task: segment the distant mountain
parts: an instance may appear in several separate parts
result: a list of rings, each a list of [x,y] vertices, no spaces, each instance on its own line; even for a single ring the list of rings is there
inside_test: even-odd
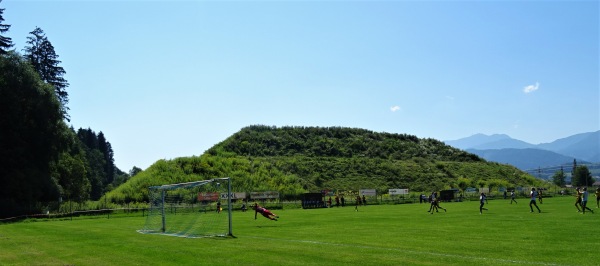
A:
[[[468,149],[466,151],[477,155],[489,161],[512,165],[522,170],[526,170],[535,169],[540,167],[562,165],[566,163],[572,163],[575,158],[563,155],[550,151],[530,148],[524,149],[517,149],[509,148],[507,149],[490,149],[486,150]]]
[[[473,149],[483,150],[488,149],[499,149],[512,148],[517,149],[534,148],[537,146],[520,140],[514,139],[509,136],[505,134],[496,134],[490,135],[480,134],[476,134],[469,137],[464,138],[456,140],[443,141],[448,145],[464,150]]]
[[[553,166],[571,163],[575,159],[582,162],[600,162],[600,131],[583,133],[559,139],[550,143],[545,143],[536,145],[512,138],[504,134],[496,134],[492,135],[478,134],[469,137],[456,140],[446,141],[444,142],[451,146],[474,153],[487,160],[502,163],[508,163],[524,170],[540,167]]]
[[[448,145],[452,146],[456,148],[465,150],[474,148],[494,142],[506,140],[511,139],[508,135],[502,134],[487,135],[483,134],[476,134],[469,137],[463,138],[457,140],[443,141]]]
[[[537,146],[523,141],[510,138],[505,138],[507,139],[502,139],[497,141],[491,142],[486,143],[472,147],[472,149],[478,149],[482,150],[487,149],[523,149],[534,148]]]
[[[600,130],[595,132],[583,133],[560,139],[550,143],[546,143],[537,145],[539,148],[574,157],[593,162],[600,162]]]

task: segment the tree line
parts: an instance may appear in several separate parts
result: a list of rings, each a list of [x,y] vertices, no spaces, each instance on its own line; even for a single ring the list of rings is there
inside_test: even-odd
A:
[[[570,175],[571,182],[569,183],[574,187],[587,187],[592,186],[596,182],[592,176],[590,169],[585,165],[577,165],[576,159],[574,159],[573,164]],[[562,166],[561,166],[560,170],[556,171],[552,177],[552,182],[559,187],[565,187],[566,183],[567,175],[564,170]]]
[[[443,161],[478,162],[485,161],[476,155],[451,147],[436,139],[421,139],[413,135],[403,134],[381,133],[359,128],[329,127],[295,127],[291,126],[281,127],[254,125],[242,129],[218,145],[208,150],[211,155],[232,153],[243,156],[257,156],[261,157],[278,156],[293,156],[297,155],[312,157],[342,157],[346,158],[361,157],[398,160],[408,160],[417,157]]]
[[[75,129],[66,123],[71,121],[68,112],[68,81],[63,77],[66,73],[53,46],[41,28],[37,27],[30,32],[22,55],[13,48],[12,39],[4,35],[10,29],[10,25],[4,23],[3,16],[5,9],[1,8],[0,13],[0,168],[0,218],[31,213],[37,213],[48,208],[48,203],[64,200],[82,201],[99,199],[105,192],[122,183],[129,178],[129,174],[120,171],[114,164],[114,153],[110,144],[102,132],[96,133],[90,129]]]

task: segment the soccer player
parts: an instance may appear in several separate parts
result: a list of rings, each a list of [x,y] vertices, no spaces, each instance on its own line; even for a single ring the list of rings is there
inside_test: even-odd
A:
[[[515,199],[515,194],[513,189],[511,192],[511,203],[510,201],[511,205],[514,200],[515,204],[517,204],[517,203]]]
[[[216,210],[217,213],[220,213],[222,209],[221,206],[221,202],[219,201],[217,201],[217,205]]]
[[[577,208],[578,212],[581,212],[580,206],[582,206],[581,203],[581,192],[579,187],[577,187],[575,193],[576,198],[575,207]]]
[[[597,204],[597,208],[600,208],[600,188],[599,186],[596,190],[595,194],[596,196]]]
[[[257,218],[257,214],[260,213],[265,217],[271,220],[277,221],[278,216],[267,209],[258,205],[258,203],[255,203],[253,209],[254,207],[255,213],[255,221]]]
[[[482,210],[486,210],[487,211],[488,209],[483,207],[487,199],[486,195],[482,192],[480,195],[480,214],[482,214]]]
[[[589,194],[587,190],[587,187],[584,187],[583,190],[581,200],[582,198],[581,206],[582,204],[582,214],[585,214],[586,209],[592,212],[593,214],[593,210],[592,210],[586,206],[588,201],[588,196]]]
[[[432,214],[433,214],[433,210],[438,211],[438,208],[436,204],[437,196],[437,194],[434,190],[431,195],[429,197],[430,205],[430,209],[427,211],[430,212]]]
[[[430,213],[433,214],[433,210],[434,208],[437,213],[439,209],[443,209],[445,213],[447,210],[439,205],[439,200],[437,197],[437,193],[435,192],[433,193],[431,198],[432,198],[430,210]]]
[[[435,203],[436,207],[436,211],[438,209],[443,209],[445,213],[446,211],[447,213],[447,209],[444,208],[439,205],[440,200],[437,198],[436,199]]]
[[[537,205],[536,200],[538,196],[538,193],[534,187],[532,187],[531,190],[530,195],[531,199],[529,205],[532,213],[533,213],[533,209],[532,205],[536,207],[539,213],[541,213],[541,211]]]

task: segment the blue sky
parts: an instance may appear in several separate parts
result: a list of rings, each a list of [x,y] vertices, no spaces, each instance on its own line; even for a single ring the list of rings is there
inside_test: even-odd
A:
[[[479,133],[492,134],[500,133],[535,144],[549,142],[578,133],[600,130],[599,1],[190,1],[113,1],[3,0],[0,7],[5,8],[4,23],[12,25],[8,34],[20,52],[26,44],[26,37],[37,26],[43,29],[53,45],[67,73],[70,114],[73,127],[102,131],[113,147],[116,165],[125,172],[135,166],[145,169],[157,160],[202,154],[209,148],[248,125],[301,126],[338,126],[367,129],[379,132],[404,133],[423,138],[453,140]]]

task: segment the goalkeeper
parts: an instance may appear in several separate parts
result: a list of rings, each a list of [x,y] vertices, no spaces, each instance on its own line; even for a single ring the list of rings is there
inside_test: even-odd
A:
[[[277,221],[278,216],[267,209],[258,205],[258,203],[255,203],[253,209],[254,207],[255,213],[255,221],[257,218],[257,214],[259,213],[265,217],[271,220]]]

